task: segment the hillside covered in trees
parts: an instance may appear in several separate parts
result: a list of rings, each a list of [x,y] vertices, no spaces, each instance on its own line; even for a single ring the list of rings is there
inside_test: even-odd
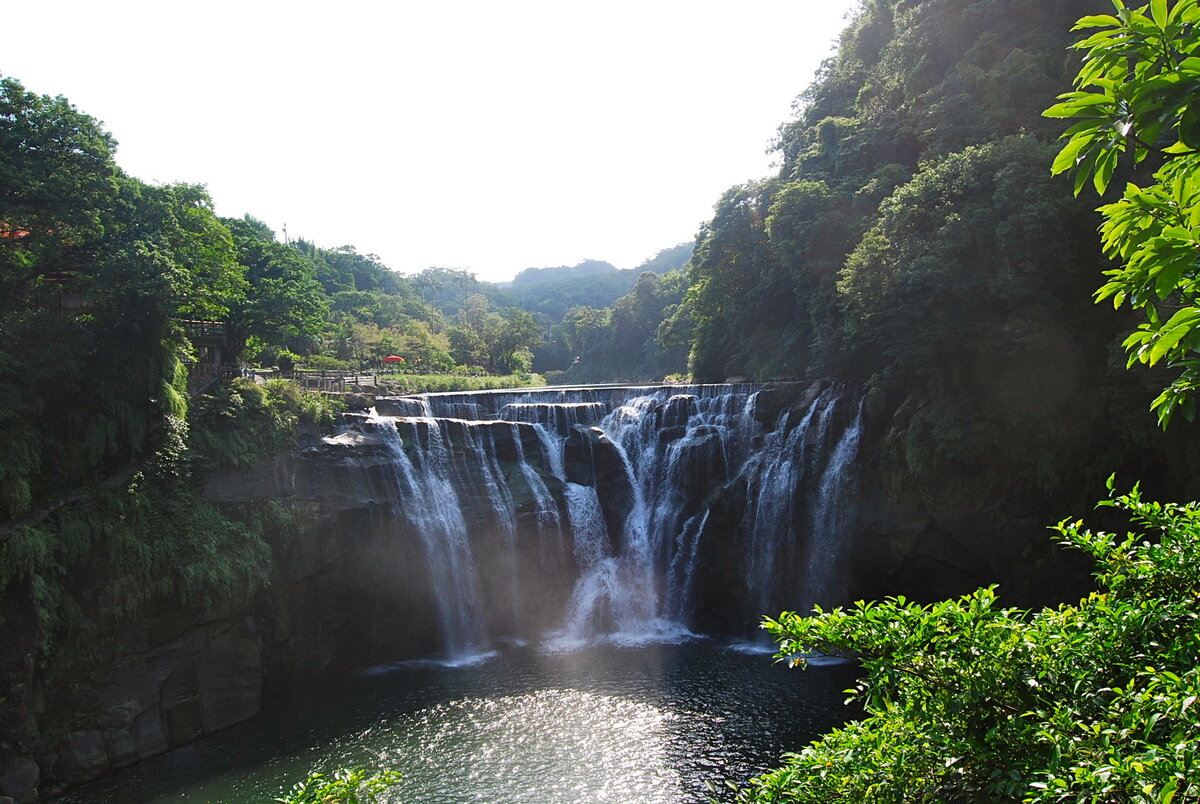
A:
[[[802,665],[813,648],[860,659],[862,675],[851,694],[867,715],[818,739],[736,794],[740,802],[987,801],[1053,802],[1094,801],[1194,802],[1200,799],[1194,766],[1200,739],[1200,716],[1190,709],[1200,696],[1200,631],[1195,622],[1200,596],[1200,503],[1154,503],[1143,498],[1139,482],[1124,494],[1111,475],[1096,519],[1111,522],[1113,531],[1085,529],[1081,519],[1065,518],[1054,529],[1062,546],[1087,555],[1096,589],[1078,600],[1038,609],[1002,608],[995,585],[927,606],[899,595],[828,612],[784,613],[763,623],[781,644],[778,657]],[[1197,431],[1179,425],[1195,413],[1200,339],[1197,245],[1200,240],[1200,120],[1194,106],[1200,83],[1200,3],[1159,0],[1135,8],[1113,0],[1111,14],[1087,14],[1075,23],[1078,71],[1044,117],[1069,122],[1050,172],[1072,177],[1075,196],[1089,186],[1104,198],[1099,240],[1110,263],[1094,298],[1141,319],[1121,342],[1128,366],[1170,367],[1154,376],[1162,389],[1150,408],[1189,452]],[[839,290],[885,291],[932,255],[927,248],[900,249],[888,236],[910,227],[872,227],[883,238],[866,249],[862,241],[848,261]],[[1197,478],[1195,464],[1173,466],[1176,489],[1194,501]],[[929,217],[928,204],[908,210],[899,221]],[[858,273],[880,262],[874,281],[858,282]],[[1034,461],[1049,461],[1044,445],[1027,447]],[[1038,324],[1016,318],[1032,331]]]
[[[1063,125],[1039,116],[1072,74],[1069,25],[1096,3],[1062,0],[1034,6],[992,2],[864,3],[816,80],[798,100],[796,117],[779,128],[779,174],[729,189],[693,243],[665,250],[634,270],[620,271],[598,260],[554,269],[528,269],[504,286],[479,281],[468,271],[439,267],[404,277],[350,246],[326,248],[302,240],[284,245],[258,220],[217,220],[202,188],[146,186],[115,168],[112,137],[64,102],[29,94],[12,79],[5,80],[9,118],[32,138],[36,119],[53,120],[69,136],[87,140],[52,188],[23,189],[20,179],[37,169],[14,163],[4,214],[9,263],[20,263],[8,292],[25,304],[49,297],[111,299],[134,292],[156,299],[160,324],[147,324],[139,335],[177,355],[184,342],[173,321],[206,317],[228,320],[232,343],[225,360],[265,366],[369,370],[388,354],[403,355],[410,370],[512,373],[539,371],[562,381],[650,380],[689,374],[698,380],[832,377],[901,397],[919,388],[925,440],[962,457],[1013,421],[1049,421],[1071,407],[1082,431],[1098,418],[1142,404],[1136,380],[1110,369],[1107,351],[1124,322],[1087,302],[1103,262],[1094,235],[1097,218],[1045,169]],[[147,267],[146,288],[99,268],[119,231],[135,249],[152,237],[169,242],[137,257],[176,265]],[[31,332],[74,356],[36,357],[64,373],[102,343],[89,335],[87,348],[49,332]],[[14,141],[14,152],[46,160],[33,139]],[[1108,389],[1077,410],[1082,386]],[[37,366],[13,361],[13,375],[36,376]],[[83,222],[66,238],[69,215]],[[62,326],[44,315],[34,327]]]
[[[781,125],[776,145],[780,161],[778,174],[728,189],[697,236],[694,255],[682,274],[662,273],[605,311],[578,306],[564,317],[560,336],[582,377],[593,380],[688,372],[698,380],[832,377],[868,383],[877,390],[924,389],[942,405],[988,402],[1009,409],[1009,416],[1033,416],[1068,401],[1070,381],[1106,383],[1105,351],[1122,323],[1088,303],[1103,261],[1094,235],[1099,218],[1072,198],[1071,187],[1048,174],[1063,124],[1040,116],[1075,72],[1069,50],[1073,20],[1105,4],[1078,0],[1039,3],[954,1],[921,3],[865,2],[842,36],[839,49],[796,103],[796,118]]]

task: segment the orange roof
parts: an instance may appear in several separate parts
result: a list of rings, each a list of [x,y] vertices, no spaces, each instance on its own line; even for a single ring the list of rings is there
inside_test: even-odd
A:
[[[30,235],[30,231],[13,227],[11,224],[0,222],[0,237],[14,239],[18,239],[26,237]]]

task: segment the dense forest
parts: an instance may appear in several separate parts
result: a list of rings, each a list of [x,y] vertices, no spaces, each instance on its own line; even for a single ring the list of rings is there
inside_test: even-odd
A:
[[[1185,453],[1150,466],[1138,451],[1155,440],[1153,418],[1144,414],[1166,375],[1162,367],[1126,372],[1119,344],[1137,318],[1091,300],[1107,261],[1096,233],[1101,217],[1050,172],[1066,123],[1041,115],[1071,83],[1079,64],[1071,49],[1074,21],[1105,4],[1076,0],[1039,3],[939,0],[920,3],[868,1],[842,35],[839,50],[796,103],[796,117],[778,130],[779,173],[726,191],[698,238],[682,303],[669,308],[657,330],[658,343],[688,343],[688,373],[700,380],[830,377],[868,389],[868,405],[898,413],[885,445],[885,469],[906,492],[963,501],[980,511],[1004,498],[1061,499],[1099,487],[1104,472],[1116,470],[1179,494],[1196,474]]]
[[[14,517],[41,510],[97,466],[118,466],[145,452],[162,414],[183,414],[179,378],[190,357],[184,320],[219,319],[228,325],[227,364],[355,370],[377,368],[383,355],[402,354],[410,371],[517,374],[538,370],[560,381],[646,380],[688,375],[699,380],[829,377],[864,384],[884,400],[913,398],[906,462],[918,469],[942,459],[970,466],[982,457],[1017,462],[1031,444],[1063,444],[1064,465],[1097,421],[1125,421],[1130,442],[1144,434],[1135,412],[1155,382],[1114,370],[1113,343],[1128,322],[1088,303],[1103,259],[1094,233],[1098,218],[1047,171],[1062,124],[1039,114],[1071,77],[1070,24],[1092,4],[1062,0],[1029,8],[993,2],[865,3],[815,82],[798,100],[796,118],[779,129],[779,174],[728,190],[694,243],[666,249],[634,270],[620,271],[598,260],[555,269],[528,269],[505,286],[481,282],[467,271],[439,267],[404,277],[350,246],[325,248],[302,240],[283,244],[260,220],[217,218],[202,187],[149,186],[117,168],[113,137],[64,99],[32,94],[12,78],[3,80],[5,175],[2,201],[6,401],[2,422],[14,450],[1,479],[5,512]],[[74,394],[87,394],[96,410],[69,445],[42,443],[46,429],[22,425],[70,420],[80,401]],[[115,392],[131,386],[149,390],[143,400]],[[27,387],[55,388],[53,395],[17,393]],[[1015,422],[1028,434],[1013,440]]]

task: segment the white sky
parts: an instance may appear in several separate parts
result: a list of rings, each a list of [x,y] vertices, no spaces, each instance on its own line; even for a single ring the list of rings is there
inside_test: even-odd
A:
[[[522,269],[602,258],[625,269],[694,235],[725,188],[772,172],[769,143],[834,43],[855,0],[604,0],[518,0],[282,2],[255,0],[63,2],[39,0],[21,5],[18,30],[0,45],[0,71],[40,94],[64,95],[79,109],[101,120],[120,142],[118,161],[127,172],[147,181],[205,183],[222,216],[249,214],[327,248],[349,243],[407,274],[432,266],[467,268],[484,280],[503,281]]]

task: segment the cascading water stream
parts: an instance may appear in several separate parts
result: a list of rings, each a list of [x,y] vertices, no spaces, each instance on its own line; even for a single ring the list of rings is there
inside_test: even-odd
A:
[[[655,548],[647,498],[652,493],[657,452],[647,446],[653,433],[653,410],[650,398],[639,398],[620,408],[604,420],[600,428],[608,434],[621,460],[632,494],[632,504],[626,519],[614,573],[614,587],[611,592],[617,639],[628,641],[641,641],[653,638],[662,625],[657,616],[659,600],[654,562]]]
[[[535,502],[539,534],[544,536],[549,534],[557,538],[562,535],[562,524],[558,505],[541,475],[527,461],[519,429],[516,424],[512,424],[512,436],[516,451],[518,468]],[[544,440],[541,445],[545,448]]]
[[[440,429],[434,419],[412,419],[414,442],[420,429],[425,430],[427,442],[421,445],[419,467],[409,458],[395,422],[381,428],[386,443],[394,455],[395,474],[399,491],[395,503],[399,513],[408,520],[420,538],[428,560],[431,586],[447,654],[454,660],[479,652],[484,637],[480,613],[480,596],[467,526],[451,478],[450,463]]]
[[[812,509],[809,548],[801,585],[805,599],[801,610],[808,611],[817,603],[828,607],[831,571],[836,565],[848,504],[848,497],[854,483],[854,469],[861,433],[864,402],[860,400],[853,420],[843,433],[831,452],[819,484],[816,502]]]
[[[742,522],[748,543],[748,566],[745,579],[747,600],[754,602],[751,617],[773,612],[772,608],[786,604],[782,594],[801,547],[800,539],[809,534],[797,532],[804,527],[804,512],[812,507],[812,486],[825,455],[828,428],[838,399],[836,389],[828,388],[814,398],[795,427],[788,428],[788,417],[793,414],[786,410],[781,413],[774,430],[766,436],[762,447],[750,460],[746,474],[749,480],[748,497],[751,501]],[[799,588],[806,588],[813,579],[806,577]]]
[[[611,552],[606,524],[597,493],[593,487],[567,482],[565,490],[573,539],[573,554],[581,572],[567,605],[563,628],[551,634],[547,646],[555,650],[575,649],[587,644],[589,637],[600,630],[608,630],[611,626],[614,590],[616,583],[616,564]]]
[[[395,507],[421,539],[446,650],[454,655],[483,651],[496,637],[537,638],[553,649],[573,648],[599,641],[628,645],[687,637],[694,612],[711,605],[713,577],[742,579],[747,589],[738,599],[757,617],[775,605],[825,599],[846,519],[844,509],[861,428],[861,403],[852,423],[839,431],[846,401],[835,388],[773,390],[775,403],[765,403],[754,386],[693,386],[634,389],[584,389],[549,392],[446,395],[381,401],[382,421],[413,435],[392,445],[400,501]],[[722,554],[721,541],[737,540],[742,549]],[[720,503],[720,527],[714,529],[713,505]],[[715,554],[729,566],[710,566]],[[523,630],[541,622],[540,633]]]
[[[680,530],[669,571],[668,599],[669,605],[667,616],[670,621],[678,623],[686,622],[689,609],[690,595],[699,553],[699,546],[703,537],[710,513],[706,508],[703,513],[688,519]]]

